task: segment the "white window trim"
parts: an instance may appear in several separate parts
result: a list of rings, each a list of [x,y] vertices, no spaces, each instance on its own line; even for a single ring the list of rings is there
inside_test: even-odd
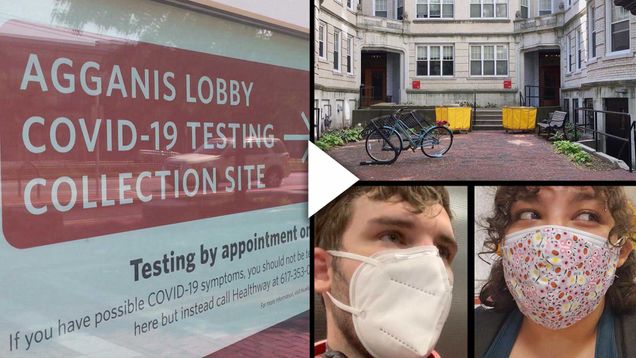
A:
[[[334,73],[338,73],[338,74],[342,73],[342,33],[343,32],[338,29],[334,29],[334,47],[332,53],[334,56],[334,63],[335,61],[335,53],[336,45],[338,46],[338,63],[337,61],[338,67],[336,68],[332,68]],[[337,44],[336,43],[336,35],[338,35],[338,39]]]
[[[347,49],[348,53],[345,54],[345,58],[350,57],[351,64],[350,68],[350,72],[348,68],[347,70],[347,74],[352,75],[354,74],[354,53],[353,49],[354,45],[354,37],[351,35],[347,35]]]
[[[320,25],[324,26],[323,27],[322,31],[323,37],[323,55],[320,54],[320,46],[318,46],[319,54],[318,52],[319,60],[326,61],[327,61],[327,55],[328,51],[327,46],[328,41],[327,40],[328,33],[327,28],[327,24],[324,22],[320,21],[318,29],[319,33],[318,41],[320,45],[320,34],[321,30],[320,29]]]
[[[612,18],[612,6],[616,6],[613,4],[613,0],[606,0],[605,3],[606,34],[605,39],[605,52],[606,56],[611,57],[625,55],[630,54],[631,48],[631,33],[630,36],[630,41],[627,43],[630,44],[630,48],[624,50],[616,51],[611,51],[612,45],[612,38],[611,27],[613,23],[611,22]],[[630,18],[621,21],[628,21],[628,25],[630,25]],[[631,30],[631,26],[627,27]],[[632,17],[631,13],[629,16]]]
[[[347,6],[347,10],[348,9],[355,12],[356,8],[356,1],[358,0],[351,0],[351,7]]]
[[[472,19],[508,19],[509,17],[509,11],[510,1],[508,0],[493,0],[493,17],[484,17],[483,14],[483,4],[484,6],[483,0],[479,0],[480,2],[480,16],[478,17],[474,17],[470,16],[470,8],[471,8],[473,4],[469,1],[465,0],[468,1],[469,9],[469,18]],[[500,3],[505,3],[506,5],[506,12],[505,16],[501,17],[498,17],[497,14],[496,8],[497,4],[502,4]]]
[[[571,32],[566,35],[566,63],[566,73],[570,74],[571,73],[572,73],[573,66],[571,67],[572,50],[571,49],[572,42],[571,37]]]
[[[526,5],[524,7],[523,2],[524,0],[520,0],[520,12],[523,13],[522,9],[525,7],[527,8],[527,18],[529,18],[531,17],[530,8],[530,2],[529,0],[525,0],[526,1]]]
[[[424,20],[425,21],[431,21],[450,20],[455,19],[455,13],[456,7],[455,0],[452,0],[453,10],[453,16],[451,17],[443,17],[443,10],[444,0],[440,0],[440,17],[438,18],[431,18],[430,15],[430,0],[424,0],[422,1],[426,1],[427,5],[428,17],[418,17],[417,9],[418,1],[420,0],[415,0],[415,4],[414,13],[415,15],[414,20],[420,21]],[[464,0],[462,1],[466,1],[468,0]]]
[[[577,29],[576,31],[575,29],[575,42],[576,40],[575,49],[575,67],[577,71],[580,71],[584,66],[583,67],[583,62],[582,49],[580,48],[580,44],[582,40],[582,33],[581,35],[582,30],[581,29]]]
[[[376,14],[376,0],[372,0],[373,14],[374,17],[379,17]],[[389,0],[386,0],[386,5],[387,17],[386,17],[388,20],[388,13],[389,3],[388,5]]]
[[[436,43],[430,44],[417,44],[415,51],[415,78],[430,78],[434,79],[445,78],[455,78],[456,68],[456,61],[455,48],[454,44],[446,43]],[[427,47],[427,59],[428,67],[427,71],[428,75],[417,75],[417,61],[418,63],[417,55],[417,47]],[[430,61],[431,63],[430,54],[430,47],[440,47],[440,75],[430,75]],[[446,45],[452,47],[453,55],[453,75],[443,75],[443,61],[444,63],[443,49]]]
[[[597,47],[598,44],[593,44],[592,38],[595,33],[597,41],[598,42],[598,31],[596,27],[596,8],[593,2],[592,5],[588,7],[587,13],[588,19],[588,40],[587,38],[588,46],[588,52],[587,56],[588,60],[596,60],[598,54],[596,54],[596,49],[592,46]],[[594,13],[594,16],[590,16],[591,14],[591,8]],[[594,29],[591,28],[594,27]]]
[[[550,14],[547,14],[541,15],[541,10],[546,10],[541,8],[541,0],[539,0],[537,6],[537,13],[536,11],[537,16],[545,16],[552,15],[554,12],[554,0],[550,0]]]
[[[470,78],[503,78],[510,77],[510,51],[509,44],[501,43],[494,43],[480,44],[471,43],[469,46],[468,60],[469,64],[468,73]],[[494,46],[494,75],[484,75],[484,46]],[[471,75],[471,61],[474,61],[471,57],[471,46],[480,46],[481,48],[480,60],[481,64],[481,75]],[[496,75],[497,67],[497,46],[504,46],[506,49],[506,54],[507,70],[505,75]]]

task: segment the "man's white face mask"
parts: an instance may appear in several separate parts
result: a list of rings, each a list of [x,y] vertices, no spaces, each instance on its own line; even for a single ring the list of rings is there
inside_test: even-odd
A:
[[[340,251],[328,251],[331,255],[363,262],[353,273],[350,283],[350,306],[338,301],[327,291],[328,296],[337,307],[351,314],[357,336],[367,351],[376,358],[413,357],[426,357],[431,353],[438,339],[449,312],[451,301],[452,285],[443,262],[436,246],[421,246],[408,249],[385,250],[369,257]]]

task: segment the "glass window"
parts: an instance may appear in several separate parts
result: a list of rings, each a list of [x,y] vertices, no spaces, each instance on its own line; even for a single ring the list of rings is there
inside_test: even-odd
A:
[[[471,75],[475,76],[479,76],[482,75],[482,64],[481,59],[482,61],[481,52],[481,46],[471,46],[471,56],[470,54],[471,62]]]
[[[353,58],[352,59],[353,49],[353,36],[348,36],[347,39],[347,49],[346,58],[347,64],[346,62],[347,69],[347,73],[352,75],[353,71],[353,62],[352,64]]]
[[[507,10],[508,0],[471,0],[470,11],[470,18],[507,18]]]
[[[388,16],[387,9],[387,0],[374,0],[375,2],[375,16],[382,17],[386,18]]]
[[[571,35],[568,35],[567,40],[568,63],[568,72],[572,72],[573,70],[574,60],[572,48],[572,42]]]
[[[453,76],[454,72],[454,47],[451,45],[421,45],[416,48],[417,64],[416,72],[417,76]]]
[[[588,11],[588,19],[589,39],[588,44],[589,42],[589,49],[588,54],[590,58],[596,58],[596,34],[597,36],[596,28],[595,19],[596,21],[595,12],[595,5],[591,5]]]
[[[319,41],[318,39],[319,45],[319,57],[321,58],[325,58],[326,51],[325,46],[326,28],[326,24],[320,22],[319,27]]]
[[[577,39],[576,45],[577,65],[577,69],[581,69],[582,65],[582,48],[583,48],[581,31],[579,29],[576,33]]]
[[[430,48],[430,75],[433,76],[437,76],[441,75],[441,68],[440,47],[438,46],[433,46],[431,47]]]
[[[539,15],[547,15],[552,13],[552,0],[539,0]]]
[[[416,18],[453,18],[454,14],[454,0],[417,0],[416,5]]]
[[[621,6],[616,6],[609,0],[611,8],[611,50],[612,52],[624,50],[628,50],[630,48],[629,41],[629,12]]]
[[[508,47],[505,45],[472,45],[470,48],[470,76],[508,76]]]
[[[529,9],[528,0],[521,0],[521,17],[524,18],[528,18],[529,16]]]
[[[341,39],[341,32],[338,30],[334,30],[334,39],[333,60],[333,69],[336,71],[340,71],[340,67]]]
[[[426,46],[418,46],[417,49],[417,67],[416,72],[418,76],[428,76],[428,58],[427,53],[428,47]]]

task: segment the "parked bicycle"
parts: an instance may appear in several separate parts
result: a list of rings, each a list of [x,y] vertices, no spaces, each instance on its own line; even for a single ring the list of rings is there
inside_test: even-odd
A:
[[[365,144],[367,153],[375,162],[387,164],[393,163],[406,148],[414,151],[419,147],[426,157],[437,158],[441,157],[451,148],[453,141],[453,133],[446,126],[431,123],[418,116],[415,110],[405,113],[401,107],[387,118],[379,118],[372,121],[366,130],[367,134]]]

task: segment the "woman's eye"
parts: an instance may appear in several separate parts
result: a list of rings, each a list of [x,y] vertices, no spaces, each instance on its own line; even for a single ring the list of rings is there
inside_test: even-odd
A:
[[[584,221],[599,221],[598,215],[595,214],[590,212],[583,212],[585,213],[581,213],[576,216],[575,220]]]
[[[539,219],[539,215],[536,212],[532,211],[523,211],[518,214],[518,218],[522,220],[535,220]]]

